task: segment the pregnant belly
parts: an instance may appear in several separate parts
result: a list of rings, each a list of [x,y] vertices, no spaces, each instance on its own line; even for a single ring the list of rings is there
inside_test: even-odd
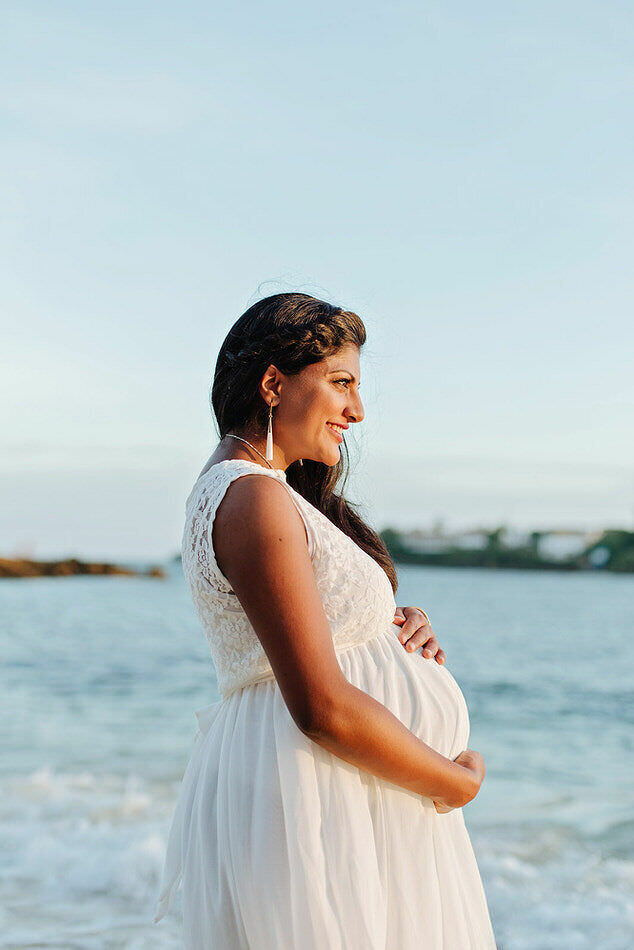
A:
[[[446,665],[440,665],[432,658],[426,658],[417,652],[408,653],[398,639],[399,626],[392,623],[385,633],[338,654],[339,663],[344,674],[353,685],[363,690],[385,706],[419,738],[440,753],[453,759],[468,746],[470,727],[468,709],[462,691]]]

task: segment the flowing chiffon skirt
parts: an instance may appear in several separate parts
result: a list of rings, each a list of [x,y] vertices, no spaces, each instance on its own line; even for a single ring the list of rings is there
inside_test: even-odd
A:
[[[438,815],[432,801],[368,773],[326,751],[302,733],[292,719],[275,680],[271,678],[232,692],[224,699],[196,713],[200,729],[183,779],[170,832],[155,922],[169,910],[176,888],[181,884],[185,948],[189,950],[493,950],[496,946],[483,886],[461,809]],[[468,746],[469,718],[464,696],[449,670],[417,652],[408,654],[398,639],[399,626],[392,624],[382,633],[336,654],[346,679],[381,702],[423,741],[452,759]]]

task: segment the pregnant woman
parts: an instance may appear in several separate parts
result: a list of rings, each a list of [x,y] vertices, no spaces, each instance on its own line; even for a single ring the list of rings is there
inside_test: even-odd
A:
[[[155,921],[162,919],[181,883],[185,947],[192,950],[492,950],[496,946],[479,871],[461,809],[478,794],[484,775],[483,757],[467,748],[470,727],[466,703],[422,610],[395,607],[396,572],[383,542],[336,489],[346,472],[344,431],[365,416],[359,393],[359,355],[367,335],[359,316],[302,293],[273,295],[253,305],[234,325],[220,348],[211,395],[221,440],[187,498],[182,550],[183,569],[214,661],[221,700],[196,712],[200,729],[182,782],[170,831]]]

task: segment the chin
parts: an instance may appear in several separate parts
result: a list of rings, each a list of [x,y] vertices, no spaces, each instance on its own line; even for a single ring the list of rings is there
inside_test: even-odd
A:
[[[331,467],[335,466],[339,461],[341,456],[339,450],[335,449],[335,451],[331,452],[325,453],[325,458],[323,459],[323,463],[328,466]]]
[[[334,452],[331,450],[323,452],[317,452],[309,457],[313,460],[317,461],[329,467],[333,467],[338,464],[341,456],[339,451],[335,448]]]

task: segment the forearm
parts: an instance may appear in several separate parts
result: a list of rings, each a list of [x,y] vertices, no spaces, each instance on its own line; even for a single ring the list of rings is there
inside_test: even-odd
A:
[[[324,711],[305,732],[318,744],[339,757],[359,768],[452,808],[461,807],[473,799],[479,790],[473,773],[432,748],[417,737],[381,703],[346,681],[346,686],[337,691],[337,698],[324,706]]]

